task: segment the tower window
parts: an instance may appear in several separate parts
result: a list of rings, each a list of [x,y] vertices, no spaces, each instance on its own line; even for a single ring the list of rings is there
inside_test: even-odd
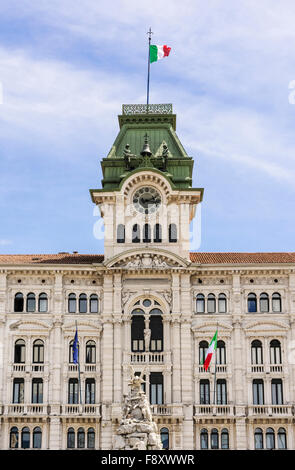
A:
[[[35,312],[36,306],[36,301],[35,294],[33,293],[29,293],[27,296],[27,312]]]
[[[257,312],[257,299],[255,294],[253,293],[252,293],[248,295],[248,311],[249,313],[253,313]]]
[[[140,229],[139,224],[134,224],[132,230],[132,243],[140,243]]]
[[[117,228],[117,243],[125,243],[125,226],[123,224],[119,224]]]
[[[178,242],[177,241],[177,228],[176,224],[172,223],[170,224],[169,225],[169,242],[174,243]]]
[[[274,293],[272,296],[272,311],[275,312],[281,312],[281,295],[278,293]]]
[[[151,241],[151,229],[149,224],[144,224],[143,235],[143,242],[146,243],[150,243]]]
[[[157,223],[154,227],[154,242],[157,243],[161,243],[162,241],[162,230],[161,225]]]

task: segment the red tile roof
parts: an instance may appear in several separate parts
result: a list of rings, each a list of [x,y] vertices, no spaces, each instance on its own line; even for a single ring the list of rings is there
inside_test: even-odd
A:
[[[275,263],[279,264],[290,263],[295,263],[295,252],[258,253],[245,253],[241,252],[237,253],[233,252],[223,253],[213,252],[209,253],[195,252],[190,253],[190,258],[193,263],[202,264],[252,264]],[[0,255],[0,265],[35,264],[69,264],[67,265],[83,264],[102,263],[104,259],[104,255],[100,254],[59,253],[57,254],[41,254],[19,255]]]
[[[98,254],[81,254],[59,253],[57,254],[45,254],[11,255],[0,255],[0,264],[64,264],[83,264],[102,263],[105,256]]]
[[[190,258],[193,263],[208,264],[251,264],[274,263],[295,263],[295,252],[284,252],[262,253],[254,253],[234,252],[210,253],[194,252],[190,254]]]

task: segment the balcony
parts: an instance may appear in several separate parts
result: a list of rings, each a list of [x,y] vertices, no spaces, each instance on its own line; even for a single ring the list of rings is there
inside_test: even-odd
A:
[[[41,415],[45,416],[49,414],[50,414],[50,408],[48,405],[44,404],[10,404],[4,406],[4,414],[7,415],[36,415],[40,416]]]
[[[234,406],[232,405],[211,405],[207,404],[209,405],[195,405],[195,416],[199,416],[197,417],[204,416],[233,416],[235,413]]]
[[[101,408],[99,404],[86,404],[82,405],[76,404],[67,404],[61,406],[61,414],[64,415],[90,415],[100,417],[100,408]]]
[[[292,416],[294,411],[292,405],[251,405],[247,407],[247,413],[249,417],[266,416],[271,416],[269,417],[276,416]]]
[[[142,353],[130,353],[130,362],[133,364],[149,364],[147,363],[154,364],[162,364],[166,361],[164,359],[165,357],[163,352],[159,352],[155,353],[151,352],[144,352]]]

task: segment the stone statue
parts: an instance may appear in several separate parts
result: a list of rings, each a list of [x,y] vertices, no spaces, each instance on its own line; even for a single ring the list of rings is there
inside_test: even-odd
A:
[[[139,376],[134,374],[134,369],[130,366],[131,374],[131,378],[129,382],[130,390],[129,395],[124,395],[124,403],[122,411],[122,419],[114,437],[113,448],[117,450],[159,450],[163,449],[160,436],[157,428],[157,424],[153,421],[150,405],[142,388],[142,384],[146,382],[143,378],[145,371],[144,369]]]

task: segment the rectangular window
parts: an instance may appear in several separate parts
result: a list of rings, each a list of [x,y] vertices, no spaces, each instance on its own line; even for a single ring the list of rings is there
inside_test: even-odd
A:
[[[283,403],[283,390],[282,383],[281,379],[273,379],[271,383],[272,397],[272,404],[275,405],[282,405]]]
[[[253,404],[256,405],[263,405],[264,403],[264,389],[263,380],[254,380],[253,383]]]
[[[32,403],[43,403],[43,380],[38,378],[39,379],[33,379],[32,384]]]
[[[14,379],[13,384],[13,403],[24,403],[24,379]]]
[[[210,404],[210,384],[208,380],[201,380],[200,383],[200,404]]]
[[[78,383],[78,379],[71,379],[69,380],[68,397],[68,403],[71,404],[78,404],[79,402],[79,396]]]
[[[150,375],[150,403],[153,404],[163,404],[163,377],[162,373],[154,372],[153,371]]]
[[[87,379],[85,385],[85,403],[88,404],[94,404],[95,402],[95,380],[93,379]]]
[[[227,403],[227,392],[226,381],[224,380],[218,380],[217,383],[217,404],[222,405],[228,404]]]

